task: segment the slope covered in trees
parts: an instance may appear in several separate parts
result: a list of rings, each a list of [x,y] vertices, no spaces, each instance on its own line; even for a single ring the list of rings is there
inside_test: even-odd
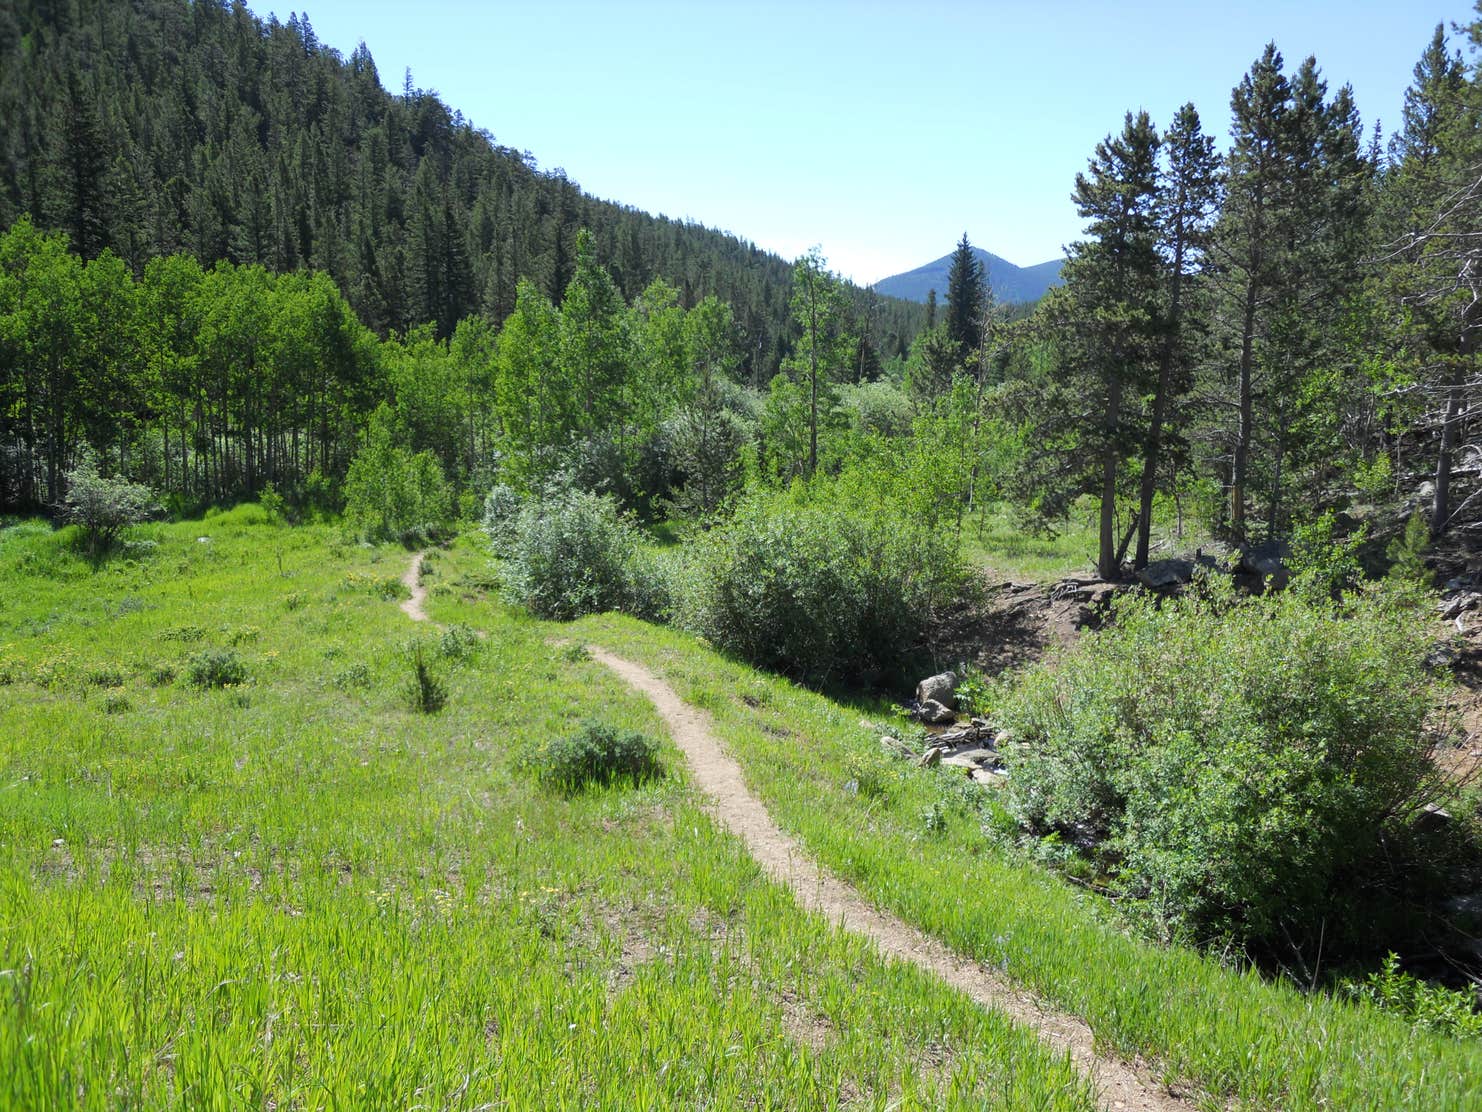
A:
[[[84,260],[110,249],[139,274],[151,258],[185,250],[207,265],[222,260],[285,272],[307,267],[330,275],[360,319],[380,335],[431,322],[442,339],[474,313],[497,326],[515,309],[518,285],[525,278],[558,301],[575,271],[577,231],[592,229],[599,256],[628,301],[660,276],[676,287],[685,308],[711,295],[730,303],[744,338],[740,352],[746,374],[759,384],[772,377],[786,353],[789,263],[737,237],[589,197],[559,169],[541,173],[529,153],[509,149],[407,76],[401,96],[388,95],[364,44],[346,57],[319,41],[306,17],[260,20],[242,4],[212,0],[24,1],[0,10],[0,228],[25,215],[38,227],[63,229]],[[893,355],[910,341],[920,310],[889,299],[872,299],[868,343]]]

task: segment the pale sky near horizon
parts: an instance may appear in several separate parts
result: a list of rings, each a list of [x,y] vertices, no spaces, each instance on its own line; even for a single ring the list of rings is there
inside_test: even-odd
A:
[[[1255,2],[1216,6],[1165,1],[1017,3],[732,2],[728,0],[626,3],[583,0],[477,3],[470,0],[248,0],[257,15],[306,13],[320,41],[347,54],[363,39],[387,88],[400,93],[405,71],[504,145],[531,152],[542,168],[561,167],[592,195],[729,231],[790,258],[818,243],[837,271],[866,284],[948,253],[961,235],[1021,266],[1053,259],[1081,230],[1068,193],[1099,139],[1120,127],[1124,111],[1145,107],[1162,126],[1183,102],[1192,100],[1222,145],[1228,124],[1230,91],[1271,39],[1292,68],[1313,53],[1332,89],[1350,83],[1368,131],[1379,118],[1387,136],[1398,126],[1404,89],[1436,23],[1467,22],[1473,11],[1465,0]]]

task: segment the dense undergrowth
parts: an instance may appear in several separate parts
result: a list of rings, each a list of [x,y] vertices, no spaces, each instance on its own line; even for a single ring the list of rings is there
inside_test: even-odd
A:
[[[407,556],[399,547],[346,545],[332,527],[275,525],[255,506],[194,521],[141,527],[97,570],[65,531],[25,522],[0,535],[0,1006],[0,1107],[21,1108],[486,1106],[609,1107],[896,1105],[1090,1110],[1092,1097],[1066,1061],[918,971],[882,962],[866,945],[796,907],[699,808],[682,775],[566,793],[548,791],[521,767],[522,755],[592,717],[617,730],[663,735],[652,709],[596,665],[547,644],[551,628],[488,599],[487,553],[462,541],[429,564],[430,609],[440,622],[488,630],[489,638],[424,631],[425,663],[448,692],[438,715],[417,714],[404,700],[408,622],[395,605]],[[230,651],[246,670],[219,688],[189,682],[192,657]],[[679,766],[667,744],[657,759],[669,771]]]
[[[1435,903],[1469,859],[1475,884],[1477,849],[1465,823],[1438,821],[1434,807],[1454,807],[1458,792],[1432,759],[1437,746],[1452,740],[1440,715],[1443,688],[1426,663],[1433,646],[1428,597],[1405,587],[1374,586],[1333,601],[1324,582],[1304,577],[1285,592],[1247,598],[1224,582],[1208,582],[1180,599],[1128,596],[1105,628],[1001,687],[993,700],[995,718],[1009,729],[1010,798],[1016,818],[1036,835],[1054,835],[1161,934],[1309,968],[1419,937],[1425,903]]]

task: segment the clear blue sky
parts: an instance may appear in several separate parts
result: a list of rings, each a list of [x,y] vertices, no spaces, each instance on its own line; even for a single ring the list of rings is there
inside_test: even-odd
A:
[[[1436,23],[1470,19],[1467,0],[1324,0],[1219,4],[1165,2],[870,3],[704,0],[676,3],[335,0],[250,0],[257,14],[304,12],[322,42],[347,54],[364,39],[388,88],[400,92],[405,70],[504,144],[533,153],[543,168],[561,167],[592,194],[728,230],[791,258],[818,243],[837,270],[866,283],[946,254],[965,229],[973,242],[1024,266],[1055,257],[1081,230],[1067,194],[1099,138],[1119,127],[1125,110],[1146,107],[1161,126],[1189,99],[1222,140],[1228,123],[1230,91],[1269,39],[1275,41],[1291,67],[1314,53],[1332,89],[1350,82],[1368,129],[1378,117],[1388,135],[1398,124],[1403,91]]]

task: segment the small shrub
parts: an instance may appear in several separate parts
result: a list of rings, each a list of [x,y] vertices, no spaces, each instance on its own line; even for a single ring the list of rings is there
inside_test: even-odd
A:
[[[406,653],[410,674],[404,687],[404,695],[411,709],[419,713],[432,714],[441,710],[446,705],[447,695],[446,686],[433,672],[428,662],[424,644],[418,640],[408,645]]]
[[[1421,512],[1417,511],[1408,518],[1403,534],[1392,540],[1386,550],[1386,555],[1390,562],[1389,576],[1398,580],[1414,583],[1424,587],[1430,587],[1434,577],[1424,561],[1424,554],[1430,543],[1430,532],[1428,523]]]
[[[243,626],[239,627],[223,627],[223,632],[229,644],[235,647],[245,644],[256,642],[261,634],[261,628],[253,626]]]
[[[171,664],[158,664],[151,667],[147,670],[148,683],[156,687],[162,687],[173,683],[176,677],[176,670]]]
[[[929,835],[938,835],[945,832],[948,824],[946,812],[940,801],[935,801],[926,808],[921,811],[921,817],[924,829]]]
[[[181,626],[165,630],[160,635],[161,640],[178,642],[184,644],[196,643],[204,639],[205,631],[201,626]]]
[[[995,686],[991,678],[975,665],[970,664],[959,668],[958,673],[959,679],[954,692],[959,711],[970,715],[981,716],[990,714],[992,710],[992,702]]]
[[[285,596],[283,601],[285,609],[291,612],[301,609],[306,604],[306,598],[301,592],[292,592]]]
[[[1312,587],[1335,596],[1356,586],[1364,576],[1359,554],[1367,537],[1367,527],[1363,526],[1348,536],[1340,535],[1336,516],[1330,509],[1311,521],[1293,528],[1292,561],[1297,571]]]
[[[535,754],[532,763],[542,784],[568,793],[577,791],[590,784],[605,785],[615,782],[641,783],[661,775],[657,741],[637,731],[620,729],[595,720],[586,720],[576,732],[552,740]]]
[[[275,524],[281,521],[286,502],[283,497],[276,489],[274,484],[269,480],[264,486],[259,496],[259,504],[265,513],[269,522]]]
[[[900,775],[890,757],[883,753],[855,750],[847,756],[845,767],[847,777],[845,785],[853,785],[853,792],[863,798],[873,800],[888,799]]]
[[[125,528],[146,521],[156,510],[154,495],[148,487],[119,479],[101,477],[92,459],[86,459],[75,468],[65,473],[67,491],[63,507],[65,519],[80,526],[90,555],[96,558],[111,548]]]
[[[362,662],[357,662],[336,673],[333,679],[334,686],[341,689],[349,689],[354,688],[361,689],[370,688],[371,678],[368,666]]]
[[[348,590],[365,591],[384,601],[400,601],[411,597],[409,590],[399,577],[395,576],[380,577],[359,572],[349,572],[344,579],[344,585]]]
[[[443,658],[458,661],[466,660],[481,647],[482,641],[477,632],[465,625],[456,624],[447,628],[439,637],[437,643],[438,654]]]
[[[236,652],[228,649],[209,649],[192,656],[188,662],[186,676],[191,685],[200,688],[219,688],[243,684],[247,679],[247,668]]]
[[[85,678],[87,683],[94,686],[110,688],[121,687],[125,681],[123,671],[118,667],[111,665],[98,665],[89,670]]]
[[[621,609],[642,617],[652,616],[653,592],[651,580],[637,567],[638,538],[632,526],[621,517],[612,499],[581,491],[559,490],[538,501],[532,500],[520,511],[506,569],[506,579],[515,598],[539,617],[565,621],[585,614]]]
[[[1364,1001],[1403,1018],[1416,1028],[1460,1038],[1482,1038],[1482,1015],[1477,1012],[1478,999],[1475,991],[1455,990],[1424,981],[1400,969],[1398,955],[1390,951],[1379,970],[1372,972],[1361,981],[1345,983],[1344,991],[1350,998]]]
[[[104,702],[104,712],[110,715],[124,713],[132,709],[131,703],[122,687],[117,687],[106,694]]]

